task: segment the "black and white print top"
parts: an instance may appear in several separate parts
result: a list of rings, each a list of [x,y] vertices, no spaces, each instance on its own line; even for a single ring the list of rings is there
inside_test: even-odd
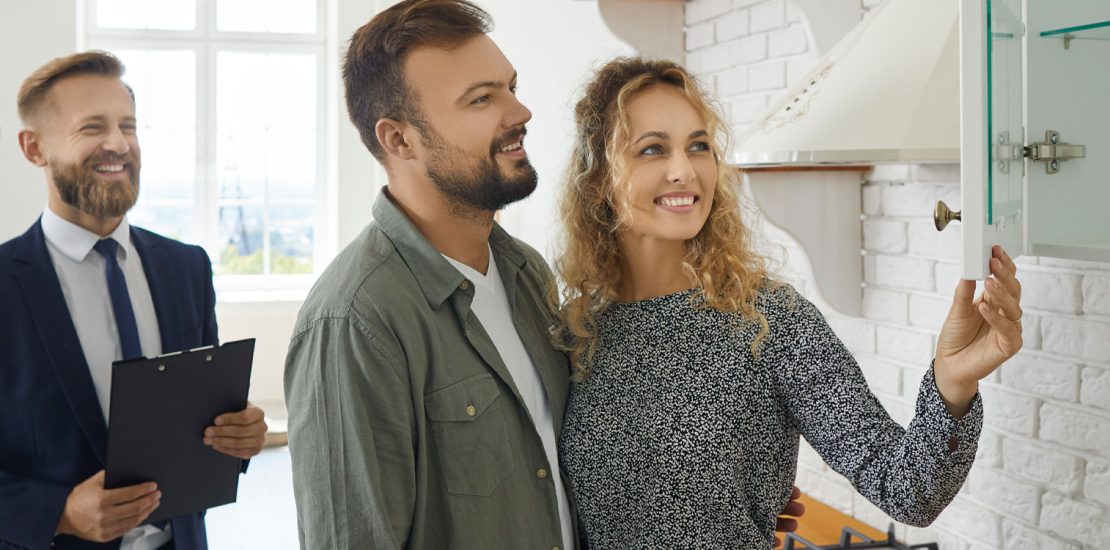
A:
[[[906,430],[893,421],[869,389],[860,368],[815,307],[789,287],[761,293],[756,306],[767,318],[771,330],[758,357],[753,357],[749,347],[759,328],[753,324],[734,329],[739,315],[697,307],[694,289],[643,301],[610,305],[599,318],[599,342],[587,379],[572,386],[561,442],[562,468],[574,491],[582,531],[592,549],[772,549],[775,518],[787,501],[795,477],[800,435],[863,495],[897,521],[919,526],[931,523],[958,492],[973,461],[982,424],[982,404],[977,395],[968,414],[958,421],[949,415],[936,388],[931,367],[920,388],[914,418]],[[949,449],[953,436],[958,442],[954,452]]]

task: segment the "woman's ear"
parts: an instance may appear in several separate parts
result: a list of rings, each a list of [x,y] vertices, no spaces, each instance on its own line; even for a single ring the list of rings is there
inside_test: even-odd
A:
[[[406,137],[405,132],[409,125],[392,119],[384,118],[378,120],[375,126],[375,134],[378,141],[387,154],[405,160],[412,160],[415,156],[412,145]]]

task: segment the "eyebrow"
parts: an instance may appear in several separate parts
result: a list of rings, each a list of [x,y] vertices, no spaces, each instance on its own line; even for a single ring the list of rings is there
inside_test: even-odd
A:
[[[649,137],[655,137],[661,139],[668,139],[670,135],[665,132],[655,130],[657,131],[648,131],[643,134],[633,142],[633,145]],[[687,139],[693,139],[699,137],[703,137],[708,135],[705,130],[696,130],[689,135]]]
[[[76,123],[79,125],[84,124],[90,122],[105,122],[108,117],[104,115],[98,115],[93,115],[87,116],[81,119]],[[132,116],[128,116],[123,118],[123,122],[135,122],[137,121],[136,117]]]
[[[500,81],[482,81],[470,85],[459,97],[457,101],[461,101],[476,90],[487,87],[494,88],[500,88],[506,85]],[[509,82],[510,87],[517,79],[518,73],[514,72]]]

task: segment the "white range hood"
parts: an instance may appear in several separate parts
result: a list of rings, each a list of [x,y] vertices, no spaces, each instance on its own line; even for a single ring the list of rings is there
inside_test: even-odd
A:
[[[958,161],[960,157],[958,0],[889,0],[858,25],[818,62],[815,69],[786,93],[782,100],[760,121],[738,139],[731,162],[742,167],[780,165],[867,164],[878,162]]]

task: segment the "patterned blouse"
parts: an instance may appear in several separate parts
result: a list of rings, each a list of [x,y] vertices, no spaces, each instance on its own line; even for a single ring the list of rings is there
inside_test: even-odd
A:
[[[800,435],[804,437],[832,468],[847,478],[860,493],[897,521],[919,526],[931,523],[958,492],[974,459],[982,423],[982,404],[977,395],[968,414],[959,421],[947,414],[930,369],[920,386],[915,416],[907,430],[895,423],[870,391],[855,360],[826,323],[819,310],[789,287],[761,293],[756,306],[767,318],[771,330],[757,358],[749,347],[759,328],[752,323],[738,324],[741,316],[700,307],[694,290],[636,302],[613,304],[599,317],[599,341],[588,378],[572,387],[561,442],[562,467],[573,488],[582,530],[591,550],[644,548],[771,549],[776,516],[786,503],[795,475]]]

